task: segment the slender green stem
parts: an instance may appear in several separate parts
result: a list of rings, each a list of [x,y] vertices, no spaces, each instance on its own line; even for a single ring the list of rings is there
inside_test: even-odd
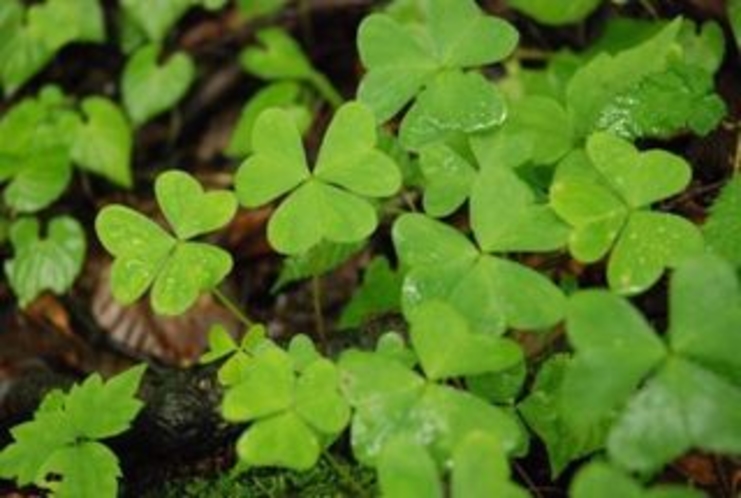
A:
[[[213,295],[236,317],[245,327],[250,328],[254,323],[230,298],[223,293],[215,286],[212,291]]]
[[[359,498],[364,498],[369,496],[358,481],[335,459],[326,448],[323,453],[325,459],[335,472],[349,488],[351,488],[355,496]]]
[[[328,78],[321,73],[314,71],[309,79],[309,81],[323,98],[335,109],[339,108],[344,103],[344,99],[337,89],[332,84]]]
[[[312,276],[312,289],[313,309],[316,333],[320,341],[325,352],[328,350],[328,344],[327,342],[325,325],[323,313],[322,298],[322,291],[320,277],[318,276]]]

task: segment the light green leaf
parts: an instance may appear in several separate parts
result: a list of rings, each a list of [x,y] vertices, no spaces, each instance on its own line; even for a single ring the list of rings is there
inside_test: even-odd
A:
[[[300,417],[292,412],[285,412],[273,417],[261,419],[242,435],[237,442],[237,452],[241,462],[249,466],[276,466],[301,471],[308,470],[315,465],[320,455],[321,449],[318,438]]]
[[[223,6],[224,1],[218,0],[158,0],[154,2],[147,0],[122,0],[121,5],[126,15],[133,19],[140,29],[144,31],[149,39],[154,42],[162,41],[174,26],[191,7],[201,5],[208,9],[214,10]]]
[[[462,205],[469,196],[472,184],[476,176],[476,169],[465,159],[447,145],[440,143],[423,147],[420,152],[420,167],[425,180],[423,204],[426,213],[434,217],[442,217],[450,215]]]
[[[581,291],[570,298],[566,323],[569,340],[577,354],[567,371],[562,388],[560,412],[566,421],[577,433],[593,428],[607,417],[613,409],[620,408],[639,384],[666,355],[665,347],[646,321],[627,301],[606,291]]]
[[[437,62],[445,67],[455,67],[466,68],[486,65],[503,60],[515,49],[519,40],[519,35],[515,28],[505,20],[487,15],[471,0],[432,0],[429,4],[429,28],[431,37],[435,45]]]
[[[362,284],[353,294],[350,301],[343,309],[338,327],[343,328],[352,328],[360,326],[371,317],[399,310],[403,277],[400,273],[391,269],[388,260],[381,256],[376,256],[367,266],[364,273]]]
[[[608,264],[607,275],[610,288],[616,292],[628,295],[635,294],[647,289],[657,282],[666,268],[676,267],[682,260],[703,251],[704,243],[700,230],[691,222],[681,217],[666,213],[636,212],[630,216],[614,248]]]
[[[288,346],[287,351],[291,358],[294,371],[303,373],[310,365],[323,358],[317,350],[313,340],[308,336],[304,334],[297,334],[292,337]]]
[[[606,435],[606,427],[599,425],[576,430],[566,422],[560,407],[562,386],[572,361],[566,354],[556,354],[547,359],[539,370],[534,384],[528,396],[516,406],[528,425],[546,445],[552,479],[557,478],[572,461],[590,454],[603,446]]]
[[[234,195],[229,191],[223,190],[204,192],[200,183],[193,176],[181,171],[171,170],[159,174],[155,183],[155,191],[158,202],[167,220],[180,240],[184,240],[217,230],[230,222],[236,213],[237,205]]]
[[[129,123],[117,105],[105,98],[99,97],[89,97],[82,102],[82,110],[89,119],[80,129],[71,152],[72,160],[82,168],[99,175],[122,187],[128,188],[132,187],[132,167],[131,163],[132,147],[132,133]]]
[[[236,192],[241,204],[247,207],[257,207],[269,202],[293,189],[310,177],[300,133],[294,121],[287,112],[277,109],[271,109],[264,112],[258,117],[254,127],[252,141],[254,154],[241,165],[235,177]]]
[[[72,387],[65,399],[65,410],[69,418],[69,423],[73,425],[77,434],[90,439],[104,439],[123,432],[129,428],[132,421],[143,407],[144,403],[135,398],[140,383],[147,366],[141,365],[127,370],[113,377],[104,383],[98,374],[91,375],[81,384]]]
[[[288,257],[284,259],[280,274],[271,288],[271,293],[277,293],[287,285],[310,277],[323,275],[334,270],[348,261],[359,253],[366,245],[367,241],[363,240],[355,243],[343,244],[324,241],[303,253]]]
[[[243,373],[241,382],[226,392],[222,406],[222,413],[225,419],[234,422],[243,422],[272,416],[283,412],[291,407],[293,401],[295,381],[292,362],[290,356],[280,348],[269,348],[254,358]]]
[[[123,206],[114,205],[103,208],[97,216],[95,224],[96,232],[105,249],[116,258],[113,265],[111,275],[111,289],[115,299],[123,304],[130,304],[143,295],[156,277],[176,244],[176,240],[154,222],[135,211]]]
[[[576,130],[577,136],[585,136],[596,130],[603,129],[602,119],[609,119],[614,128],[613,116],[606,112],[615,96],[639,82],[647,76],[665,71],[672,55],[677,52],[676,39],[682,24],[682,20],[678,19],[669,24],[653,37],[638,45],[615,55],[601,54],[579,69],[570,81],[567,90],[567,106]]]
[[[85,231],[75,219],[65,216],[51,219],[48,225],[45,238],[40,238],[38,221],[33,218],[20,218],[10,227],[10,239],[13,246],[14,257],[5,261],[4,270],[11,286],[18,297],[21,306],[25,307],[43,292],[49,290],[58,295],[68,291],[81,271],[86,249]]]
[[[27,12],[27,25],[32,34],[40,39],[49,50],[55,52],[72,41],[105,42],[105,30],[103,13],[98,0],[46,0],[43,4],[32,5]]]
[[[703,492],[694,489],[668,485],[655,486],[649,490],[644,488],[637,482],[614,467],[600,461],[595,461],[582,467],[572,482],[569,495],[575,498],[590,498],[598,496],[619,496],[623,498],[701,498],[705,496]]]
[[[66,447],[58,450],[49,455],[38,475],[36,482],[39,486],[52,490],[54,498],[74,498],[94,496],[102,498],[114,498],[118,496],[118,484],[117,480],[121,475],[118,459],[114,453],[104,445],[94,442],[87,442],[80,444]],[[62,476],[61,481],[53,479],[46,479],[48,475]]]
[[[447,264],[466,263],[471,263],[478,257],[478,251],[458,230],[420,214],[403,214],[396,219],[392,231],[394,246],[397,254],[402,264],[409,267],[430,266],[439,266]]]
[[[428,301],[410,312],[410,330],[411,342],[427,377],[434,380],[506,370],[521,362],[523,358],[521,349],[516,343],[487,334],[477,334],[470,330],[466,321],[456,310],[445,302]]]
[[[209,329],[208,336],[208,351],[200,357],[199,363],[204,364],[212,363],[222,359],[238,351],[238,345],[232,336],[222,324],[215,324]]]
[[[340,433],[348,424],[350,420],[350,408],[339,392],[339,373],[336,366],[327,359],[318,359],[307,366],[297,381],[294,397],[294,408],[296,413],[313,428],[321,433],[334,436]]]
[[[495,85],[476,72],[464,73],[458,71],[445,71],[435,77],[420,94],[415,103],[405,116],[399,134],[402,145],[411,150],[419,150],[423,145],[441,140],[453,132],[475,133],[489,129],[502,123],[506,114],[505,102]]]
[[[315,72],[311,63],[300,46],[287,32],[280,28],[267,28],[257,32],[256,36],[260,46],[249,46],[240,53],[239,58],[242,67],[246,72],[267,80],[278,80],[282,79],[301,80],[310,79]]]
[[[423,445],[409,438],[397,437],[386,443],[381,451],[378,464],[378,477],[381,490],[384,498],[442,498],[444,495],[435,462]]]
[[[412,100],[427,81],[437,71],[437,62],[432,54],[429,40],[420,37],[387,15],[381,14],[372,14],[363,20],[358,31],[358,46],[361,62],[369,70],[361,82],[358,91],[358,99],[373,109],[379,122],[386,122]]]
[[[741,424],[741,390],[722,378],[688,361],[673,357],[631,402],[613,427],[608,442],[608,450],[611,458],[627,469],[644,473],[653,473],[691,448],[696,448],[712,452],[734,454],[741,454],[741,432],[737,431]]]
[[[234,129],[225,153],[231,157],[243,157],[253,152],[252,141],[252,135],[256,121],[263,111],[274,107],[283,108],[292,116],[301,134],[307,131],[312,121],[311,111],[303,101],[301,84],[291,81],[283,81],[268,85],[255,93],[245,105],[241,112],[240,117]]]
[[[736,175],[726,183],[718,196],[714,201],[710,209],[710,215],[702,228],[704,236],[710,249],[736,266],[741,268],[741,176]]]
[[[512,104],[505,125],[513,134],[524,134],[532,144],[531,161],[536,164],[552,164],[560,159],[574,147],[573,126],[570,116],[558,101],[548,97],[537,95],[532,95],[518,100]]]
[[[506,456],[498,439],[489,434],[481,432],[472,432],[456,446],[453,457],[452,487],[452,498],[488,498],[496,496],[510,498],[527,498],[529,494],[509,481],[510,471]]]
[[[562,25],[574,23],[581,21],[594,11],[602,2],[602,0],[570,0],[566,1],[560,0],[509,0],[508,3],[512,8],[516,9],[533,18],[539,22],[548,25]]]
[[[38,211],[48,206],[60,197],[66,189],[72,179],[72,169],[67,151],[60,148],[37,150],[24,157],[11,159],[11,161],[18,161],[17,169],[14,173],[10,183],[3,192],[4,199],[7,205],[19,212],[30,213]]]
[[[140,126],[154,117],[172,108],[184,97],[195,77],[195,70],[194,63],[186,52],[178,52],[170,56],[168,60],[161,66],[158,62],[160,51],[159,45],[151,44],[137,50],[129,59],[124,69],[122,83],[123,103],[135,126]]]
[[[0,7],[0,81],[6,94],[13,94],[28,80],[48,63],[54,57],[54,51],[35,35],[25,24],[25,9],[23,4],[17,0],[6,0]]]
[[[535,196],[530,187],[511,170],[507,168],[490,166],[482,169],[475,181],[471,192],[470,211],[472,228],[481,249],[488,252],[541,251],[551,251],[565,246],[568,235],[568,226],[564,224],[548,206],[536,203]]]
[[[369,108],[359,102],[350,102],[339,109],[332,120],[323,140],[314,172],[316,178],[342,187],[358,194],[369,197],[385,197],[393,194],[401,187],[401,175],[394,161],[385,154],[375,148],[377,142],[376,123],[372,113]]]

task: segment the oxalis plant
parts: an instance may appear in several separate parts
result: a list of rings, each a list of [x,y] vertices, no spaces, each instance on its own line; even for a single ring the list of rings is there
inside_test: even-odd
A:
[[[269,29],[241,60],[246,69],[273,83],[247,108],[229,149],[232,156],[248,155],[234,175],[234,189],[207,191],[189,173],[173,170],[159,174],[153,189],[163,217],[152,220],[124,205],[106,205],[96,217],[96,234],[113,257],[112,294],[125,305],[148,296],[155,312],[173,316],[188,310],[203,292],[213,292],[245,325],[238,340],[219,326],[213,327],[202,363],[216,363],[225,392],[220,413],[243,429],[236,443],[237,470],[273,466],[304,471],[327,459],[356,496],[368,495],[335,463],[334,444],[347,436],[357,464],[376,469],[380,493],[390,497],[455,497],[530,496],[512,475],[515,459],[529,455],[535,437],[545,444],[553,479],[569,467],[576,470],[569,486],[571,496],[702,497],[693,487],[653,483],[664,467],[694,449],[725,456],[741,456],[741,297],[738,290],[740,182],[729,182],[702,228],[672,210],[672,201],[690,186],[693,170],[683,158],[661,147],[662,140],[689,133],[704,134],[718,126],[726,111],[711,82],[723,56],[723,36],[717,24],[699,27],[684,19],[653,23],[629,41],[612,25],[587,53],[552,53],[537,70],[518,64],[518,31],[506,21],[484,13],[473,0],[432,0],[396,3],[365,18],[358,29],[359,56],[366,70],[354,101],[345,102],[284,32]],[[228,225],[240,205],[245,209],[273,206],[266,232],[271,247],[287,259],[276,287],[329,272],[360,250],[373,251],[369,241],[378,230],[390,230],[396,265],[376,256],[341,321],[352,327],[380,313],[402,313],[406,326],[383,334],[373,348],[350,347],[331,355],[326,344],[343,331],[324,330],[318,306],[317,340],[298,333],[285,345],[248,317],[249,303],[234,303],[218,288],[232,270],[232,255],[201,238]],[[134,415],[134,373],[128,373],[125,393],[115,394],[115,403],[128,403],[123,419],[104,431],[76,432],[76,397],[100,380],[44,402],[35,420],[14,430],[15,442],[0,454],[0,475],[48,487],[60,496],[93,496],[65,491],[79,479],[70,451],[92,455],[108,451],[92,441],[119,432]],[[575,1],[572,9],[554,10],[551,1],[519,0],[511,6],[549,25],[580,21],[598,6],[598,1]],[[310,125],[307,91],[316,93],[336,109],[315,155],[306,149],[301,138]],[[145,75],[154,88],[169,74],[185,77],[192,71],[175,58],[158,70],[154,44],[135,55],[128,76]],[[667,326],[651,322],[628,298],[659,289],[663,278],[669,287]],[[40,254],[36,225],[27,221],[14,230],[13,245]],[[73,225],[60,222],[50,229],[47,251],[61,251]],[[570,260],[597,275],[585,285],[556,271]],[[117,468],[107,452],[108,464],[98,472],[106,484],[95,496],[114,496]],[[125,104],[134,123],[142,123],[168,106]],[[140,18],[144,34],[155,44],[167,29]],[[61,426],[59,438],[36,440],[38,427]],[[56,456],[42,462],[28,448],[54,447]],[[11,276],[22,272],[22,258],[5,263]],[[487,70],[495,64],[505,70],[493,80]],[[61,484],[48,482],[48,472],[62,474]],[[137,2],[123,2],[136,19]],[[524,346],[534,342],[547,345],[540,352]]]

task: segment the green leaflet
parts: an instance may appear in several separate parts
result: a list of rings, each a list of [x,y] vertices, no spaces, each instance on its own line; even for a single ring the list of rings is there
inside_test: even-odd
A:
[[[589,498],[599,496],[619,496],[625,498],[702,498],[706,494],[698,490],[669,485],[656,486],[650,489],[646,489],[630,477],[619,470],[602,461],[595,461],[583,467],[574,479],[570,487],[570,496],[577,498]]]
[[[741,177],[735,176],[724,186],[720,194],[713,203],[710,209],[710,215],[702,229],[709,248],[725,258],[737,267],[741,266],[741,216]]]
[[[741,317],[738,281],[732,268],[720,258],[707,255],[686,261],[675,272],[670,283],[670,320],[666,345],[628,302],[605,291],[578,293],[572,299],[567,320],[567,332],[576,352],[574,363],[568,369],[561,394],[560,413],[577,431],[615,417],[608,434],[607,446],[610,457],[623,468],[645,474],[653,473],[691,448],[734,454],[741,452],[741,440],[737,429],[741,423],[741,390],[738,379],[741,366],[737,355],[731,354],[740,340],[735,325]]]
[[[158,203],[178,238],[173,237],[154,222],[127,207],[116,205],[106,206],[96,217],[96,231],[103,245],[115,258],[111,275],[111,284],[114,297],[122,303],[128,304],[138,299],[152,286],[151,302],[155,312],[162,314],[180,314],[193,304],[201,292],[214,288],[230,272],[232,265],[231,256],[219,248],[205,243],[193,242],[188,239],[219,229],[231,220],[236,210],[236,201],[232,193],[225,191],[204,192],[197,181],[185,172],[171,171],[160,175],[155,184]]]
[[[509,0],[509,5],[513,8],[521,11],[531,17],[544,24],[551,25],[561,25],[579,22],[585,18],[595,10],[602,2],[602,0],[571,0],[567,2],[562,1],[544,0]]]
[[[399,272],[392,269],[386,259],[382,256],[376,256],[365,269],[362,285],[354,292],[350,301],[343,309],[339,324],[339,328],[346,328],[359,327],[368,319],[378,315],[398,311],[399,307],[403,277]]]
[[[347,103],[338,110],[325,136],[314,170],[309,170],[298,130],[290,116],[280,109],[271,109],[263,113],[256,123],[253,135],[253,145],[255,152],[240,168],[235,179],[237,195],[243,206],[256,207],[289,193],[273,215],[268,226],[268,237],[272,246],[280,252],[292,255],[304,253],[323,241],[345,244],[357,242],[366,238],[374,231],[378,222],[375,209],[368,199],[389,196],[397,192],[401,182],[399,170],[391,159],[377,149],[375,123],[371,112],[361,103]]]
[[[147,0],[122,0],[121,5],[125,13],[146,35],[152,42],[161,42],[180,19],[191,7],[200,6],[212,10],[216,10],[224,6],[225,0],[159,0],[155,2]]]
[[[14,222],[10,228],[10,240],[13,247],[13,258],[5,261],[4,270],[11,286],[17,297],[22,308],[29,304],[44,291],[51,291],[56,294],[61,294],[69,290],[82,269],[86,250],[86,238],[82,226],[73,218],[66,216],[51,219],[46,230],[46,237],[41,239],[39,221],[34,218],[21,218]]]
[[[121,85],[124,105],[134,125],[138,127],[160,114],[170,109],[184,97],[195,77],[195,66],[189,55],[184,52],[174,53],[162,66],[157,62],[160,51],[159,45],[151,44],[138,49],[128,60],[123,73]]]
[[[572,226],[568,244],[571,254],[580,261],[589,263],[599,260],[612,250],[608,263],[608,282],[611,289],[624,294],[634,294],[644,291],[657,281],[665,269],[674,267],[684,258],[700,252],[704,244],[699,230],[690,222],[673,214],[652,212],[647,209],[651,204],[681,192],[690,181],[691,171],[688,164],[679,157],[658,149],[640,153],[630,143],[606,133],[598,133],[591,136],[587,143],[587,154],[578,151],[569,155],[559,164],[550,192],[551,204],[558,215]]]

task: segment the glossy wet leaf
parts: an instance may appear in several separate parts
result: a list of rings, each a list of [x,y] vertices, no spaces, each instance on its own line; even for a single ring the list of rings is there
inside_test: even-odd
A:
[[[82,268],[86,250],[86,240],[84,230],[76,220],[67,216],[52,218],[45,230],[45,236],[41,237],[39,221],[34,218],[21,218],[14,222],[10,229],[10,240],[13,247],[13,257],[5,261],[4,268],[8,280],[22,307],[27,306],[44,291],[50,291],[56,294],[61,294],[69,291]]]
[[[615,118],[609,112],[609,107],[617,95],[637,84],[648,76],[667,70],[671,56],[675,49],[677,36],[681,27],[681,20],[676,19],[651,38],[640,44],[613,55],[602,53],[580,68],[569,82],[567,90],[567,106],[572,118],[578,136],[585,136],[594,131],[605,128],[605,119],[612,127],[616,127]]]
[[[435,380],[507,370],[522,361],[522,351],[516,343],[487,334],[476,334],[470,330],[466,321],[457,311],[445,302],[428,301],[410,312],[410,332],[411,342],[428,379]]]
[[[103,177],[119,186],[128,188],[132,186],[132,167],[131,160],[133,144],[132,131],[126,117],[117,105],[110,100],[100,97],[91,97],[82,102],[82,109],[88,120],[80,129],[71,152],[72,160],[81,168]]]
[[[213,191],[204,193],[199,183],[184,172],[170,171],[160,175],[154,185],[158,202],[178,237],[174,237],[157,224],[136,211],[120,205],[113,205],[103,208],[96,218],[96,231],[103,245],[115,258],[111,275],[111,286],[114,297],[125,305],[139,299],[152,286],[151,304],[158,314],[181,314],[196,301],[200,293],[214,288],[232,269],[232,258],[226,251],[208,244],[189,241],[189,238],[218,229],[230,221],[236,209],[236,203],[231,193],[224,191]]]
[[[457,71],[445,71],[434,78],[418,96],[414,104],[404,117],[399,134],[401,142],[407,149],[418,150],[425,145],[439,141],[454,132],[475,133],[490,129],[502,123],[506,113],[504,100],[495,86],[481,75],[474,72],[464,73]]]
[[[452,148],[445,144],[439,143],[429,145],[420,149],[420,166],[424,179],[424,190],[423,205],[426,213],[434,217],[443,217],[451,214],[463,204],[470,194],[471,186],[476,175],[476,169]]]
[[[490,64],[504,59],[514,48],[518,39],[517,31],[505,21],[484,14],[472,0],[432,0],[429,6],[429,19],[420,29],[411,28],[384,14],[369,15],[361,24],[358,34],[358,44],[361,60],[368,71],[362,81],[358,93],[358,98],[374,110],[379,121],[386,121],[398,112],[422,90],[436,73],[444,69],[460,69]],[[503,117],[497,114],[501,103],[492,109],[479,109],[478,124],[482,126],[488,121],[498,121]],[[437,119],[436,111],[449,109],[455,99],[453,95],[447,94],[448,104],[438,108],[432,101],[432,97],[428,95],[426,109],[417,113],[423,115],[431,113]],[[481,85],[475,83],[474,88],[489,102],[494,103],[494,98],[481,89]],[[422,132],[426,134],[439,133],[439,130],[414,130],[415,136]],[[450,89],[450,85],[444,85],[441,90]],[[422,124],[417,117],[416,128]],[[488,118],[481,119],[481,113]]]
[[[249,207],[257,207],[285,194],[289,194],[276,210],[268,225],[268,239],[273,247],[286,254],[300,254],[316,246],[323,241],[335,243],[353,243],[364,239],[374,231],[378,222],[375,208],[367,198],[391,196],[399,187],[402,179],[394,161],[376,148],[376,125],[370,110],[360,103],[350,103],[341,107],[330,124],[319,152],[316,166],[313,172],[309,171],[299,133],[289,115],[284,111],[273,109],[262,114],[256,124],[253,136],[254,154],[240,167],[236,177],[236,190],[241,203]]]
[[[381,452],[377,468],[380,487],[384,497],[393,498],[427,497],[432,498],[440,498],[444,497],[442,487],[435,462],[423,445],[409,438],[398,437],[385,444]]]
[[[582,467],[572,482],[570,488],[570,495],[574,498],[589,498],[599,496],[618,496],[626,498],[701,498],[706,495],[698,490],[669,485],[659,485],[647,490],[641,484],[611,465],[601,461],[595,461]]]
[[[703,227],[703,233],[710,249],[732,263],[737,267],[741,267],[741,177],[734,175],[724,186],[710,208],[710,214]]]
[[[393,229],[394,245],[402,264],[410,268],[402,290],[402,305],[405,313],[409,313],[416,307],[429,300],[445,300],[465,317],[473,332],[501,334],[508,326],[533,330],[550,327],[560,321],[563,315],[563,295],[554,284],[534,270],[514,262],[487,254],[483,254],[461,233],[449,226],[419,214],[407,214],[398,218]]]
[[[673,268],[683,259],[702,251],[704,243],[697,227],[676,215],[648,211],[652,204],[679,193],[688,185],[691,178],[691,168],[682,158],[661,150],[639,151],[629,142],[606,133],[595,133],[587,141],[587,154],[576,152],[569,155],[559,165],[550,191],[551,203],[556,213],[573,227],[569,239],[569,250],[576,259],[587,263],[599,260],[612,250],[608,263],[608,281],[612,289],[622,294],[637,294],[652,286],[660,277],[666,268]]]
[[[520,430],[512,418],[503,411],[465,392],[434,384],[430,384],[396,360],[377,353],[367,353],[349,350],[342,355],[339,362],[344,396],[355,410],[352,423],[351,434],[354,455],[360,461],[367,464],[377,464],[380,453],[387,442],[397,437],[404,437],[425,444],[439,465],[448,462],[457,443],[473,430],[479,430],[497,437],[508,454],[521,451],[524,444]]]
[[[538,165],[555,163],[573,148],[575,139],[571,118],[559,101],[548,97],[537,95],[525,97],[512,103],[508,113],[508,118],[504,125],[508,132],[515,136],[522,135],[514,140],[526,140],[530,143],[531,150],[529,160]],[[504,140],[513,140],[510,136]]]
[[[489,434],[473,431],[456,446],[453,457],[453,466],[451,488],[453,498],[486,498],[496,496],[511,498],[525,498],[530,495],[518,486],[510,482],[510,472],[506,454],[503,450],[498,439]]]
[[[177,52],[172,55],[163,63],[159,64],[160,46],[152,44],[139,49],[129,58],[124,70],[121,84],[124,105],[134,125],[138,127],[151,119],[175,106],[186,94],[195,77],[195,66],[189,55],[184,52]]]
[[[564,354],[552,355],[541,367],[529,395],[516,406],[528,425],[546,445],[552,478],[556,478],[572,461],[590,454],[603,446],[607,427],[598,425],[576,431],[573,426],[567,423],[560,411],[561,389],[572,360]]]
[[[252,134],[257,119],[263,111],[273,107],[285,108],[293,118],[300,132],[305,133],[311,124],[312,118],[310,110],[302,100],[302,88],[298,83],[289,81],[271,84],[257,91],[245,105],[236,124],[226,151],[230,157],[244,157],[253,151],[252,142]]]
[[[548,25],[562,25],[576,23],[583,20],[590,14],[599,7],[603,0],[571,0],[568,2],[561,2],[550,0],[509,0],[509,5],[513,8],[522,12],[528,16],[533,18],[539,22]]]
[[[253,425],[238,439],[236,447],[240,461],[247,466],[260,466],[288,468],[301,471],[310,469],[315,465],[320,455],[321,447],[317,437],[301,418],[293,412],[288,411],[278,415],[261,420]]]

